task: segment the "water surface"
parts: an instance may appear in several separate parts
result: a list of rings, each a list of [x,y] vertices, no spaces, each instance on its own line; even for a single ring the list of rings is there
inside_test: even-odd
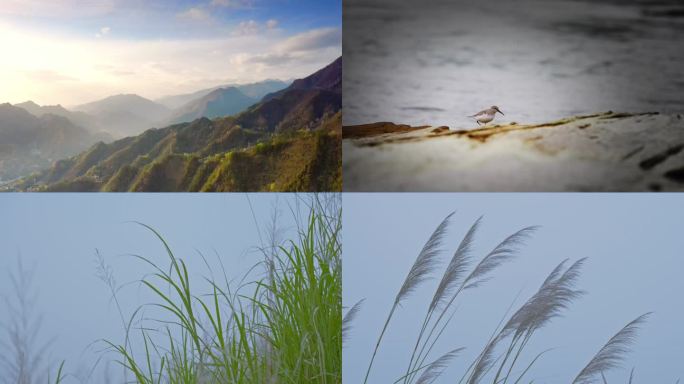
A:
[[[684,7],[676,0],[651,1],[501,0],[481,2],[434,0],[350,0],[344,2],[344,125],[386,121],[416,125],[444,125],[463,128],[475,127],[467,116],[491,105],[498,105],[506,115],[496,119],[523,123],[542,122],[572,115],[611,110],[625,112],[684,112],[684,50],[680,48],[684,37]]]

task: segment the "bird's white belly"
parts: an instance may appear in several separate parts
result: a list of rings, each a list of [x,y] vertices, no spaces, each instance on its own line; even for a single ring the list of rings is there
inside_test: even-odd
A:
[[[478,121],[482,123],[486,123],[490,122],[494,119],[494,115],[484,114],[482,115],[477,115],[476,117],[477,121]]]

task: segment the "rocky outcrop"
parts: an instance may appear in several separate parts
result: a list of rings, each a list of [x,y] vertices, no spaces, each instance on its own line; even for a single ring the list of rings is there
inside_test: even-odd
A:
[[[667,115],[655,113],[630,114],[606,112],[596,114],[572,117],[542,124],[523,124],[511,123],[466,130],[454,130],[447,127],[413,127],[388,123],[377,123],[343,128],[343,170],[345,191],[677,191],[684,190],[684,120],[681,115]]]

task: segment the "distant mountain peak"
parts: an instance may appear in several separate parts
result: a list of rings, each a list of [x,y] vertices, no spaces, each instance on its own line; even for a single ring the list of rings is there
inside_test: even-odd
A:
[[[111,95],[100,99],[77,106],[76,109],[78,109],[83,106],[93,105],[99,103],[111,102],[116,101],[143,102],[147,102],[159,105],[153,101],[137,94],[133,93],[122,93],[120,94]]]
[[[40,107],[40,105],[31,100],[24,101],[26,102],[16,104],[15,106],[21,107],[26,106],[36,107]]]
[[[342,57],[340,56],[331,63],[314,73],[304,78],[294,80],[288,87],[279,91],[267,95],[261,100],[264,101],[279,97],[292,90],[311,90],[318,89],[335,92],[341,92],[342,74]]]
[[[238,87],[232,86],[228,86],[215,89],[206,95],[198,99],[192,101],[177,109],[175,115],[170,119],[170,123],[189,122],[201,117],[206,117],[213,118],[232,115],[240,112],[259,101],[246,95]]]
[[[171,95],[160,98],[154,101],[173,109],[182,108],[192,102],[200,99],[215,91],[220,88],[225,88],[234,87],[247,96],[257,100],[262,99],[265,95],[287,87],[290,82],[273,79],[266,79],[266,80],[241,84],[233,84],[227,83],[204,89],[191,93],[176,95]]]
[[[35,117],[30,113],[24,109],[18,106],[13,106],[12,104],[8,103],[3,103],[1,104],[0,105],[0,112],[5,113],[10,113],[13,115],[18,116],[16,115]]]
[[[96,117],[101,128],[117,136],[126,136],[135,135],[147,129],[157,126],[167,118],[170,112],[168,108],[136,94],[117,94],[85,104],[74,107],[74,110],[87,113]]]
[[[120,94],[112,96],[113,97],[121,97],[136,98],[143,99],[147,100],[147,99],[137,94],[133,93],[123,93],[125,94]]]
[[[225,86],[216,89],[209,93],[210,94],[216,94],[230,92],[237,92],[242,93],[237,87],[233,86]]]

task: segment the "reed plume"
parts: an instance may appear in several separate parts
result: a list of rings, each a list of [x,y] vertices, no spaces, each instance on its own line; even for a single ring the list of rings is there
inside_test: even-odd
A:
[[[524,242],[538,227],[531,226],[522,229],[509,236],[501,242],[479,262],[461,283],[459,287],[451,295],[449,301],[445,304],[431,328],[419,351],[414,364],[414,357],[428,323],[433,314],[429,311],[420,333],[409,364],[408,371],[410,372],[412,367],[419,366],[426,360],[427,356],[437,340],[431,338],[449,309],[460,293],[470,288],[476,288],[490,279],[490,274],[497,268],[505,263],[513,260],[517,254],[518,249]],[[465,257],[457,252],[450,264],[458,265],[459,268],[465,268],[469,262],[467,255]],[[468,250],[474,232],[479,225],[480,219],[478,219],[461,243],[466,242]],[[443,295],[438,286],[438,291],[435,296],[442,300]],[[461,278],[456,274],[450,274],[452,278]],[[454,281],[449,281],[452,287],[456,285]],[[411,376],[405,381],[410,382]],[[437,308],[430,305],[433,310]]]
[[[465,348],[458,348],[448,352],[440,357],[436,360],[428,365],[418,379],[416,384],[426,384],[434,382],[443,372],[453,358],[455,358],[459,352],[460,352]]]
[[[478,358],[468,382],[470,384],[478,383],[491,370],[495,363],[494,352],[497,346],[507,337],[512,336],[510,344],[504,355],[494,378],[494,382],[498,382],[499,377],[503,374],[506,365],[510,358],[513,359],[508,370],[507,377],[511,371],[522,351],[534,332],[542,327],[552,319],[560,315],[561,311],[568,308],[569,304],[583,294],[582,291],[574,289],[580,270],[586,259],[580,259],[563,272],[567,259],[560,263],[549,275],[544,281],[536,293],[519,308],[504,325],[495,338],[488,343],[482,353]]]
[[[475,221],[462,240],[449,263],[436,290],[429,308],[430,312],[441,305],[456,288],[460,280],[465,273],[467,269],[471,259],[470,255],[475,234],[481,222],[482,216]]]
[[[351,330],[352,323],[360,310],[363,303],[366,299],[362,299],[355,303],[352,307],[343,318],[342,325],[342,339],[343,343],[348,339],[350,330]]]
[[[439,283],[425,317],[410,359],[405,377],[405,382],[409,382],[417,371],[412,372],[415,355],[422,339],[424,333],[435,310],[443,304],[443,303],[456,288],[460,280],[467,270],[471,258],[470,254],[474,237],[483,217],[479,217],[470,228],[462,240],[447,266],[442,278]]]
[[[443,238],[447,230],[449,222],[454,213],[453,211],[443,220],[432,234],[420,252],[403,283],[395,299],[375,346],[364,380],[364,384],[367,383],[372,366],[380,344],[395,311],[402,301],[409,294],[416,289],[418,285],[427,279],[437,266]]]
[[[538,229],[538,225],[524,228],[509,236],[500,243],[486,256],[482,260],[465,280],[464,285],[464,289],[468,289],[477,287],[481,284],[491,279],[490,273],[505,262],[510,261],[514,258],[518,249],[531,234]]]
[[[416,289],[418,285],[428,278],[429,274],[433,272],[438,263],[438,257],[441,251],[442,242],[447,230],[450,218],[455,214],[452,211],[440,224],[430,237],[417,257],[395,299],[395,304],[397,304],[405,298],[409,294]]]
[[[581,371],[573,381],[572,384],[589,384],[593,382],[595,377],[602,374],[606,371],[618,367],[625,356],[631,349],[636,337],[639,328],[652,313],[646,313],[633,320],[624,327],[607,342]]]

